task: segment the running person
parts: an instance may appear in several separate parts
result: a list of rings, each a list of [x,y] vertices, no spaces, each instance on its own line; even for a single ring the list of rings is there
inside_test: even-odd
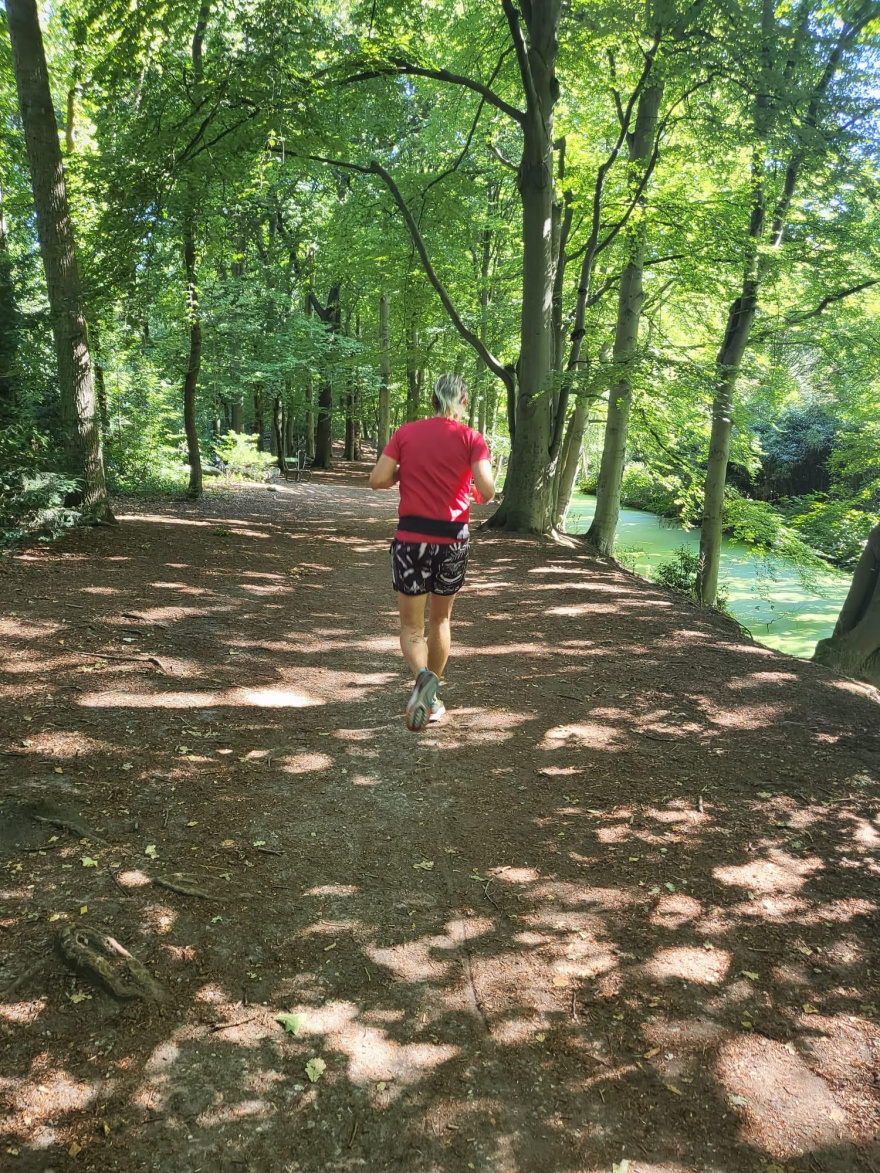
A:
[[[487,446],[483,436],[459,421],[467,406],[467,389],[461,377],[446,373],[434,382],[432,400],[435,416],[403,425],[391,438],[369,476],[371,489],[390,489],[400,482],[399,525],[391,545],[392,583],[398,597],[400,620],[400,647],[416,680],[405,711],[408,729],[418,731],[446,714],[437,690],[451,649],[450,619],[455,596],[464,583],[469,551],[468,523],[472,480],[484,501],[493,499],[495,488]],[[428,596],[429,635],[425,639],[425,615]]]

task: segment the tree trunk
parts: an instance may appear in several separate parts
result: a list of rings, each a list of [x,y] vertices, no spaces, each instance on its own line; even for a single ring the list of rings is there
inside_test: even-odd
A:
[[[289,455],[295,455],[294,446],[294,420],[292,412],[288,406],[286,411],[285,426],[285,441],[284,452],[286,458]]]
[[[628,426],[632,397],[632,366],[636,354],[643,296],[643,277],[645,246],[644,218],[639,216],[629,238],[629,257],[620,282],[613,362],[622,373],[610,391],[603,450],[598,481],[596,511],[586,537],[602,555],[610,556],[614,547],[620,504],[621,482],[625,463]],[[635,129],[630,142],[630,186],[636,186],[641,178],[639,173],[648,162],[653,152],[663,85],[646,87],[639,98]]]
[[[243,415],[243,409],[240,401],[234,401],[231,405],[231,426],[233,431],[240,434],[244,432]]]
[[[330,469],[332,465],[332,428],[333,390],[330,376],[325,374],[319,393],[317,422],[315,432],[315,448],[314,467],[321,469]],[[340,286],[332,287],[328,296],[325,324],[331,334],[338,334],[341,326]]]
[[[413,313],[408,318],[406,362],[407,390],[406,415],[406,422],[411,422],[419,419],[420,381],[420,372],[418,362],[419,335],[415,317]]]
[[[551,379],[554,350],[552,309],[555,263],[551,231],[555,190],[553,156],[554,107],[558,97],[558,82],[555,76],[561,0],[542,0],[524,6],[528,28],[528,47],[521,43],[518,53],[526,98],[526,111],[522,120],[523,152],[516,180],[522,203],[523,283],[519,357],[516,386],[515,426],[503,502],[488,524],[514,531],[541,533],[550,528],[553,477],[550,454],[553,429]],[[519,40],[518,16],[511,0],[502,1],[517,44]]]
[[[315,400],[314,383],[311,368],[309,370],[305,391],[306,406],[304,447],[306,455],[309,459],[314,459],[315,453],[315,421],[314,404]],[[307,293],[305,303],[305,314],[311,317],[314,311],[311,296]]]
[[[273,430],[278,466],[283,475],[286,471],[285,451],[284,442],[284,414],[281,396],[276,396],[274,400],[273,419]]]
[[[82,296],[66,190],[57,123],[51,97],[46,62],[35,0],[7,0],[6,8],[22,122],[31,171],[39,241],[46,279],[57,361],[67,467],[80,480],[83,512],[96,521],[114,521],[108,500]]]
[[[850,676],[865,680],[876,686],[880,686],[880,524],[872,529],[854,575],[850,588],[831,637],[818,642],[813,658],[817,662]]]
[[[566,515],[577,478],[581,455],[581,450],[589,412],[589,401],[579,397],[569,421],[561,459],[562,466],[557,495],[556,515],[553,526],[560,531],[564,529]]]
[[[263,397],[262,399],[263,383],[256,383],[253,388],[254,422],[254,431],[257,435],[257,451],[263,452],[265,447],[263,437],[264,429]]]
[[[184,423],[190,472],[188,494],[192,498],[200,497],[203,491],[200,449],[196,421],[196,391],[200,369],[202,339],[197,287],[196,254],[192,220],[187,216],[184,228],[184,256],[187,287],[187,311],[190,327],[190,346],[189,361],[184,383]]]
[[[379,305],[380,331],[380,380],[378,414],[377,456],[381,455],[390,437],[390,367],[389,350],[390,346],[389,331],[389,298],[385,295],[381,295]]]
[[[0,187],[0,423],[10,414],[15,402],[15,370],[18,346],[18,325],[19,319],[11,256],[8,245],[8,232],[4,208],[2,187]]]

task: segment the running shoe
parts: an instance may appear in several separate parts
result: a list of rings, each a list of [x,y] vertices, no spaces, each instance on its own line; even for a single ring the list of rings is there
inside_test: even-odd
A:
[[[432,706],[439,686],[439,678],[426,668],[420,671],[416,679],[413,689],[406,707],[406,720],[407,728],[411,731],[421,731],[426,727],[430,719]]]
[[[432,702],[430,712],[429,723],[436,723],[442,720],[447,711],[444,703],[438,693]]]

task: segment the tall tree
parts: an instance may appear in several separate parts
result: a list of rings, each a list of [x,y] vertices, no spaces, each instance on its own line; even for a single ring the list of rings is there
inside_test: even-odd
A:
[[[812,27],[817,14],[810,2],[800,5],[793,38],[785,38],[772,0],[762,0],[757,81],[752,113],[753,146],[750,173],[751,199],[740,293],[729,308],[724,337],[716,359],[711,438],[705,484],[696,593],[703,605],[715,605],[717,598],[727,474],[737,385],[744,356],[748,347],[770,258],[782,245],[795,190],[807,164],[828,150],[819,124],[828,114],[827,94],[847,52],[852,49],[865,26],[880,13],[876,0],[861,4],[847,20],[833,19],[830,33],[820,25],[818,37]],[[813,38],[819,40],[818,53],[828,44],[815,81],[808,80],[815,67],[810,49]],[[786,136],[796,141],[782,161],[773,150],[777,136]],[[794,121],[800,112],[804,126],[779,127],[783,110]],[[782,188],[773,200],[772,180],[777,169],[784,175]],[[768,203],[770,207],[769,248],[762,247],[768,234]],[[785,16],[785,29],[791,24]]]
[[[58,370],[66,460],[69,472],[79,480],[83,515],[100,522],[113,522],[106,486],[102,450],[82,293],[55,112],[52,102],[45,53],[35,0],[7,0],[6,9],[20,109],[31,173],[38,234],[48,294]]]

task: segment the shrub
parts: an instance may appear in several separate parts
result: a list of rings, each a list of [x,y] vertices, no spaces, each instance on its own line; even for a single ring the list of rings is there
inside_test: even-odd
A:
[[[237,476],[253,480],[264,480],[267,470],[277,461],[270,453],[257,451],[257,443],[259,438],[258,434],[248,435],[236,432],[230,432],[215,441],[214,450],[229,472]]]
[[[824,494],[810,494],[784,503],[791,528],[809,545],[841,565],[852,565],[857,561],[874,522],[872,515],[852,507],[852,502],[827,500]]]
[[[65,505],[65,500],[77,487],[76,479],[45,467],[49,460],[51,448],[48,438],[32,431],[25,424],[6,427],[0,437],[0,548],[8,547],[25,538],[34,537],[53,538],[76,523],[81,518],[78,511]]]
[[[692,599],[696,599],[696,578],[700,563],[699,551],[696,549],[682,545],[676,549],[671,560],[659,564],[654,571],[653,580],[664,587],[674,590]],[[729,614],[728,604],[729,590],[721,585],[717,592],[717,609]]]

